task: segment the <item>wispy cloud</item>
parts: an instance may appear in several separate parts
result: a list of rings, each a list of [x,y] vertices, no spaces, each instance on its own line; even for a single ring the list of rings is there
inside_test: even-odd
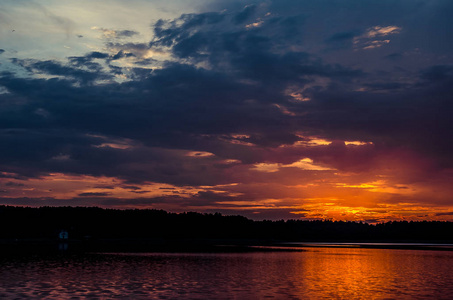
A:
[[[380,26],[373,26],[375,27],[368,28],[365,33],[360,36],[354,37],[353,41],[355,48],[360,48],[365,50],[378,48],[390,43],[390,40],[388,36],[398,34],[401,32],[402,28],[395,26],[388,26],[384,27]]]

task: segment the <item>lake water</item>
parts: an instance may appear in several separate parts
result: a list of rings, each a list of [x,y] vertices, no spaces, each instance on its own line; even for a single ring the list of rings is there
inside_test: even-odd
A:
[[[72,299],[83,298],[106,299],[116,298],[127,299],[327,299],[453,299],[453,251],[438,251],[348,248],[305,248],[305,252],[264,252],[242,253],[192,253],[102,254],[64,255],[0,259],[0,298]]]

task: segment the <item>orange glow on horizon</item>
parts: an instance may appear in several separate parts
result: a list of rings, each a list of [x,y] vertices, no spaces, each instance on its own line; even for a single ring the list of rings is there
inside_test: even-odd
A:
[[[53,206],[61,200],[62,205],[94,205],[116,208],[154,208],[177,212],[188,211],[210,212],[217,211],[227,214],[241,214],[258,219],[271,218],[322,219],[352,221],[365,221],[373,223],[394,220],[453,220],[453,210],[451,203],[450,170],[423,179],[422,168],[429,170],[431,164],[422,157],[412,156],[405,153],[387,153],[373,160],[367,169],[357,171],[328,160],[323,157],[300,156],[283,163],[277,160],[264,163],[246,164],[237,159],[219,158],[213,153],[202,151],[182,151],[181,155],[191,160],[222,163],[229,177],[224,183],[215,185],[185,186],[154,182],[129,183],[120,178],[100,176],[53,173],[38,178],[22,179],[11,173],[3,172],[0,185],[9,188],[0,195],[2,199],[30,199],[28,203],[39,205],[48,199],[54,199]],[[306,147],[331,147],[326,140],[310,138]],[[363,147],[369,147],[370,143],[360,142],[351,142],[351,151]],[[288,151],[302,146],[294,145],[283,148],[278,148],[274,151]],[[237,135],[240,139],[249,137]]]

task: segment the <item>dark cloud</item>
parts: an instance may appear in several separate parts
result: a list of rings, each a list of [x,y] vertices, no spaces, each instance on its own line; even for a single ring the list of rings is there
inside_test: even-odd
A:
[[[389,54],[385,56],[386,59],[393,60],[398,60],[402,59],[403,55],[404,54],[398,53],[391,53],[393,54]]]
[[[11,181],[6,183],[5,182],[5,186],[10,187],[24,187],[25,185],[20,183],[12,182]]]
[[[141,190],[141,187],[130,185],[125,185],[121,187],[125,189],[133,190],[138,191],[136,190]]]
[[[248,209],[224,209],[220,207],[215,210],[209,210],[206,212],[214,213],[219,212],[225,215],[239,215],[244,216],[253,220],[273,220],[273,221],[286,219],[287,220],[292,220],[304,218],[306,214],[302,212],[298,212],[297,214],[289,212],[288,209],[272,208],[264,209],[260,210]]]
[[[102,32],[104,38],[109,39],[120,39],[129,38],[139,34],[139,32],[132,30],[117,30],[104,28],[94,27],[92,28],[101,32]]]
[[[68,206],[103,207],[130,208],[143,206],[148,207],[153,204],[159,203],[163,203],[166,201],[174,199],[179,199],[181,198],[176,196],[164,198],[152,198],[130,199],[121,199],[103,196],[86,196],[67,199],[61,199],[50,197],[35,197],[37,198],[27,197],[16,198],[10,197],[2,197],[1,201],[3,205],[26,206],[30,206],[34,207],[39,206]]]
[[[116,187],[113,185],[98,185],[96,186],[95,187],[95,188],[102,189],[113,189]]]
[[[88,201],[94,198],[86,198],[87,201],[76,199],[76,200],[71,199],[65,200],[67,199],[57,199],[50,197],[43,197],[35,198],[23,197],[19,198],[7,197],[2,197],[1,200],[3,205],[24,206],[96,206],[96,201]]]
[[[142,59],[137,62],[145,61],[149,58],[144,58],[146,57],[150,48],[148,44],[142,43],[127,43],[113,42],[109,42],[105,44],[107,48],[116,53],[115,55],[110,56],[109,60],[115,60],[126,57],[136,57]]]
[[[140,34],[136,31],[130,30],[119,30],[121,31],[116,31],[116,32],[117,37],[131,37],[135,35],[136,35]]]
[[[136,56],[132,53],[126,53],[122,50],[119,51],[119,52],[111,57],[112,60],[116,60],[126,57],[134,57]]]
[[[360,35],[356,32],[352,31],[347,31],[349,32],[337,32],[332,35],[326,39],[325,39],[324,43],[326,44],[326,49],[325,47],[324,52],[336,52],[342,50],[352,49],[354,47],[355,41],[354,39],[358,37]]]
[[[375,82],[377,83],[373,83],[365,84],[365,85],[368,91],[391,91],[399,89],[405,88],[408,86],[398,82],[380,82],[382,83]]]
[[[429,68],[421,71],[421,78],[430,82],[440,82],[448,80],[451,80],[453,77],[453,65],[436,65]]]
[[[92,52],[88,54],[87,53],[86,57],[92,59],[103,59],[108,57],[109,55],[105,53],[97,52]]]
[[[252,5],[235,11],[186,14],[174,20],[159,20],[153,26],[155,38],[147,43],[130,43],[123,40],[108,40],[105,52],[90,52],[82,56],[70,56],[67,61],[13,59],[14,63],[31,73],[27,76],[2,72],[0,83],[9,93],[0,94],[0,159],[1,171],[25,177],[38,177],[55,172],[86,175],[119,177],[128,183],[122,187],[142,194],[138,183],[159,182],[177,185],[210,186],[235,182],[239,173],[247,181],[275,179],[275,175],[255,176],[243,174],[257,163],[290,163],[306,157],[339,169],[354,172],[369,171],[376,158],[389,149],[406,147],[440,161],[439,169],[451,164],[451,121],[452,67],[448,64],[418,67],[406,71],[407,76],[394,82],[384,71],[365,70],[360,63],[349,64],[344,56],[333,61],[318,51],[333,44],[352,45],[354,37],[377,25],[393,25],[402,11],[411,10],[398,1],[392,5],[390,1],[373,1],[368,5],[360,5],[355,1],[328,1],[332,6],[310,2],[269,1],[267,6]],[[200,206],[213,201],[223,202],[237,199],[227,193],[201,192],[194,198]],[[304,140],[301,134],[334,140],[330,146],[289,148],[293,144]],[[403,49],[391,49],[377,56],[388,64],[404,62]],[[149,51],[171,55],[167,61],[159,61],[159,68],[149,69],[141,66],[157,65],[157,60],[146,58]],[[364,15],[354,14],[350,25],[332,26],[349,12],[343,8],[348,6]],[[344,141],[373,141],[373,145],[355,148],[345,146]],[[110,193],[80,193],[81,198],[107,197]],[[135,68],[122,68],[118,62],[127,57],[134,63]],[[186,151],[206,151],[215,155],[192,157]],[[145,205],[166,199],[137,200],[128,204]],[[117,37],[130,37],[138,33],[126,30],[114,32]],[[306,171],[293,168],[284,174],[302,174]],[[114,81],[115,75],[128,75],[125,81]],[[119,200],[108,198],[104,204],[118,204]],[[266,217],[281,215],[281,211],[270,212]],[[326,28],[322,31],[309,32],[314,28]],[[311,47],[317,38],[319,48]],[[372,15],[373,11],[381,12],[380,16]],[[329,23],[319,27],[321,21]]]
[[[87,192],[85,193],[81,193],[77,196],[84,197],[100,197],[109,196],[110,194],[111,193],[97,192]]]
[[[107,79],[113,78],[111,75],[100,72],[100,68],[96,64],[91,64],[87,66],[90,69],[95,69],[96,72],[92,71],[88,71],[78,68],[67,65],[64,65],[52,60],[41,61],[31,60],[21,60],[13,58],[11,60],[13,63],[25,68],[28,71],[34,73],[39,73],[58,76],[62,76],[76,80],[84,84],[90,83],[96,80]],[[98,56],[97,52],[94,56]]]
[[[256,10],[256,5],[246,5],[244,9],[233,17],[234,23],[236,24],[240,24],[245,22],[249,20],[255,12]]]
[[[130,192],[132,192],[138,194],[145,194],[150,192],[151,191],[143,190],[134,190]]]
[[[334,34],[327,39],[326,42],[330,43],[347,42],[352,42],[353,38],[358,34],[354,32],[340,32]]]
[[[445,212],[443,213],[437,213],[434,215],[439,216],[449,216],[453,215],[453,212]]]

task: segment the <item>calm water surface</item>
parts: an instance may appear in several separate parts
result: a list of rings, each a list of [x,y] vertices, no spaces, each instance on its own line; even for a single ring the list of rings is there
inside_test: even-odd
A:
[[[0,259],[0,298],[73,299],[84,298],[107,299],[115,298],[130,299],[310,299],[453,299],[453,251],[398,250],[347,248],[305,248],[306,252],[284,252],[193,254],[156,253],[142,254],[111,254],[63,255],[56,257],[36,257],[24,259]]]

